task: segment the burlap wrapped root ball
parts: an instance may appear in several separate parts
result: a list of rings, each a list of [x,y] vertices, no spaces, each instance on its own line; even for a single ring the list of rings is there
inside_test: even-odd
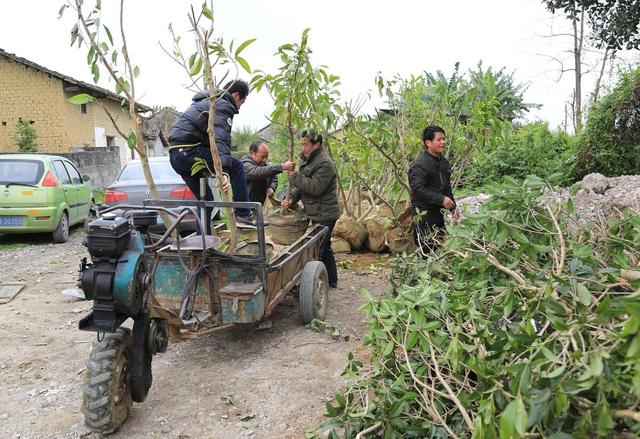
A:
[[[340,254],[351,253],[351,247],[349,243],[345,240],[339,237],[332,237],[331,240],[331,246],[334,252]]]
[[[365,220],[365,227],[368,233],[366,245],[369,250],[373,252],[380,253],[384,251],[386,247],[385,230],[382,221],[378,219],[374,218],[369,218]]]
[[[366,241],[368,234],[366,229],[352,217],[342,216],[337,221],[333,231],[333,236],[341,238],[348,242],[353,251],[360,250]]]

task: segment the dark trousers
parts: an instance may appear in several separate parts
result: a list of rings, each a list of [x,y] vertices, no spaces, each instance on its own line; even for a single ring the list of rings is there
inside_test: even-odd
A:
[[[445,230],[444,217],[441,212],[427,212],[420,216],[414,215],[413,225],[412,229],[414,242],[417,248],[421,250],[423,255],[425,255],[434,251],[439,247],[439,241],[443,239]]]
[[[325,222],[316,221],[312,220],[312,224],[319,224],[328,228],[327,233],[324,238],[320,248],[319,260],[323,262],[326,268],[328,275],[329,285],[332,287],[336,287],[338,282],[337,269],[334,252],[331,247],[331,235],[337,220]]]
[[[203,175],[202,172],[195,175],[191,175],[191,168],[194,163],[196,158],[201,158],[205,160],[212,171],[214,168],[210,148],[202,146],[176,149],[170,151],[170,162],[173,168],[183,179],[189,188],[200,201],[200,179]],[[233,195],[233,201],[249,201],[248,194],[247,183],[243,165],[239,160],[229,155],[221,155],[220,158],[222,165],[224,171],[229,174]],[[208,207],[206,209],[206,234],[210,234],[210,229],[211,217],[213,209]],[[213,193],[207,183],[205,201],[214,201]],[[243,217],[247,217],[251,211],[247,209],[236,209],[236,215]],[[200,227],[198,226],[197,233],[200,234]]]

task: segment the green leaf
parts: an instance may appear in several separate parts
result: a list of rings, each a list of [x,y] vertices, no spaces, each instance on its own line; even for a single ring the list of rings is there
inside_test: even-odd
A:
[[[393,352],[395,346],[393,341],[391,340],[389,340],[386,344],[384,349],[382,353],[383,356],[387,356]]]
[[[60,19],[63,15],[64,12],[69,5],[67,4],[65,4],[59,9],[58,14],[58,19]]]
[[[115,44],[113,42],[113,38],[110,30],[105,24],[103,27],[106,33],[110,43],[111,45]]]
[[[571,198],[568,198],[566,208],[567,208],[567,212],[569,215],[573,214],[574,210],[574,206],[573,202]]]
[[[97,83],[99,79],[100,75],[100,73],[99,68],[97,63],[93,63],[95,64],[92,64],[91,70],[93,77],[94,83]]]
[[[207,18],[210,20],[213,20],[213,11],[207,6],[206,2],[202,4],[202,14]]]
[[[95,101],[94,97],[88,94],[77,94],[68,99],[67,103],[68,102],[75,105],[79,105],[84,104]]]
[[[521,438],[526,432],[526,428],[528,416],[525,405],[520,396],[510,402],[500,416],[500,435],[501,439]]]
[[[604,367],[603,364],[602,355],[599,353],[595,353],[589,365],[589,369],[592,376],[597,377],[601,376],[603,372]]]
[[[203,63],[202,58],[198,58],[192,66],[189,72],[191,76],[197,76],[200,72],[202,68]]]
[[[523,244],[529,244],[529,241],[526,236],[523,232],[516,228],[512,228],[511,230],[510,228],[510,233],[518,243]]]
[[[571,435],[567,433],[561,432],[557,432],[555,433],[554,433],[547,438],[552,439],[573,439],[575,438]]]
[[[610,414],[609,407],[607,402],[603,397],[603,402],[601,403],[599,412],[598,416],[597,425],[598,425],[597,430],[599,436],[609,436],[610,430],[614,428],[615,424]]]
[[[247,61],[243,58],[239,56],[236,56],[235,58],[236,60],[243,68],[247,73],[251,74],[251,70],[249,65]]]
[[[134,77],[138,77],[140,73],[140,70],[138,66],[135,66],[133,71]]]
[[[100,49],[101,49],[103,53],[105,53],[109,51],[109,47],[105,42],[101,42],[103,43],[100,43]]]
[[[247,47],[251,44],[257,40],[254,38],[252,39],[250,39],[244,42],[236,49],[235,53],[235,57],[239,57],[237,56]]]
[[[132,149],[136,146],[137,141],[137,137],[135,133],[136,132],[130,132],[130,133],[127,139],[128,147]]]
[[[94,60],[96,51],[95,45],[92,44],[87,55],[87,64],[92,64]]]
[[[635,335],[635,336],[629,345],[629,346],[626,353],[626,357],[629,358],[636,358],[640,352],[640,333],[639,333]]]
[[[577,285],[576,283],[576,291],[578,298],[579,302],[587,306],[589,306],[592,302],[592,295],[591,293],[586,286],[582,283],[578,283]]]

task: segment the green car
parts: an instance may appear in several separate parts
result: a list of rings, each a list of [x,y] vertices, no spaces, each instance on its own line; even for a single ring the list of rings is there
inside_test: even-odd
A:
[[[66,242],[69,235],[69,227],[77,223],[82,223],[88,215],[93,199],[93,195],[86,176],[82,177],[74,165],[66,158],[58,156],[35,154],[0,154],[0,234],[52,232],[53,240],[58,243]]]

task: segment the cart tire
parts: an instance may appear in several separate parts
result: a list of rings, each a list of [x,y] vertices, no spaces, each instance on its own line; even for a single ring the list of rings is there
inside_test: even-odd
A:
[[[114,433],[127,419],[132,402],[129,371],[131,358],[131,337],[129,328],[118,328],[115,333],[107,333],[101,341],[94,340],[89,358],[86,363],[86,373],[84,378],[82,410],[85,420],[85,425],[93,432],[104,434]]]
[[[320,261],[311,261],[306,263],[302,272],[299,290],[300,314],[304,324],[310,323],[314,318],[324,320],[326,315],[329,290],[328,275],[324,264]]]

